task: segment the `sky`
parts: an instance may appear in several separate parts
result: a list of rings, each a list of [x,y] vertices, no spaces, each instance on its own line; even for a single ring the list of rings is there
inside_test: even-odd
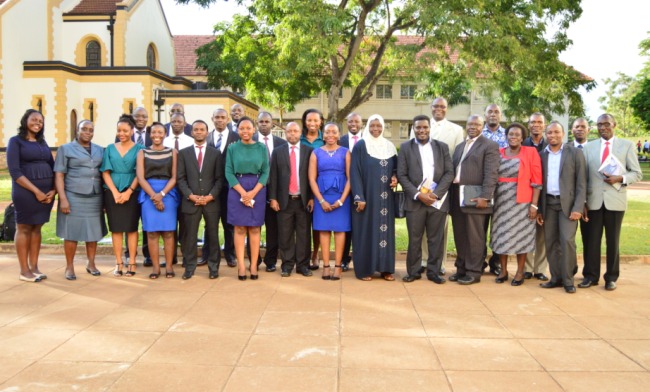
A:
[[[640,56],[638,46],[641,40],[650,37],[650,0],[582,0],[583,15],[568,29],[568,35],[574,44],[559,56],[562,61],[594,79],[598,86],[590,92],[581,91],[589,117],[594,119],[603,112],[597,98],[605,94],[604,78],[616,78],[617,71],[633,76],[638,73],[648,59]],[[171,31],[173,35],[205,35],[212,34],[214,23],[230,20],[235,13],[245,11],[243,7],[238,7],[235,0],[226,1],[217,0],[214,5],[206,9],[193,5],[176,5],[175,0],[161,0]]]

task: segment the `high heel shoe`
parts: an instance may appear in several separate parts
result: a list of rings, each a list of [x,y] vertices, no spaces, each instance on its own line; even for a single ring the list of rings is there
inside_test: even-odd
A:
[[[253,275],[255,274],[251,274],[250,277],[251,280],[256,280],[258,279],[258,275],[257,274]]]
[[[238,275],[238,279],[241,281],[245,281],[247,278],[247,276],[246,275],[240,276],[242,275]]]
[[[132,276],[136,275],[136,270],[135,272],[136,265],[135,261],[134,263],[129,263],[127,266],[127,271],[124,275],[128,277],[132,277]],[[133,269],[133,270],[131,269],[132,267]]]
[[[334,268],[334,273],[331,278],[331,280],[339,280],[341,279],[342,267],[341,265],[335,265]],[[338,268],[339,272],[338,277],[336,274]]]
[[[32,282],[34,283],[42,281],[40,280],[42,279],[35,275],[31,278],[26,277],[21,274],[19,274],[19,280],[27,282]]]
[[[114,276],[122,276],[123,274],[122,267],[123,269],[123,263],[116,263],[115,269],[113,273]]]
[[[508,280],[509,276],[507,271],[506,274],[506,275],[502,277],[497,277],[495,280],[496,283],[501,284]]]
[[[328,265],[324,265],[323,268],[323,272],[322,279],[325,280],[331,280],[330,270],[330,266]]]

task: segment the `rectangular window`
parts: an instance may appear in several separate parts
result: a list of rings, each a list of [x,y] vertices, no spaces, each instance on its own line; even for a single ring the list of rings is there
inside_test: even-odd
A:
[[[402,85],[401,87],[400,94],[400,98],[403,99],[414,99],[414,98],[416,87],[415,85]]]
[[[392,123],[388,121],[385,121],[383,136],[384,137],[388,139],[392,138]]]
[[[400,139],[409,139],[410,135],[410,132],[411,124],[407,122],[400,122]]]
[[[376,85],[376,94],[375,94],[377,99],[392,99],[392,85],[384,84],[380,84]]]

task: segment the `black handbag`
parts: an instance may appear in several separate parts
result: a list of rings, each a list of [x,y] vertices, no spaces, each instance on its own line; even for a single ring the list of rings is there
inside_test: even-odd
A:
[[[405,210],[405,202],[406,200],[404,191],[394,191],[394,198],[395,214],[395,218],[405,218],[406,215]]]

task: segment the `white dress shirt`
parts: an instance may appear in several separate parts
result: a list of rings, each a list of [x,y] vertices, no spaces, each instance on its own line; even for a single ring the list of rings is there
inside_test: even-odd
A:
[[[270,133],[268,136],[264,136],[260,132],[258,141],[266,145],[269,153],[269,157],[270,157],[274,149],[274,142],[273,137]],[[267,138],[267,140],[264,139]]]
[[[560,180],[561,158],[564,145],[561,143],[559,151],[555,152],[552,151],[549,145],[545,148],[548,153],[548,166],[547,179],[546,194],[556,196],[560,196]]]
[[[178,137],[179,151],[194,144],[194,139],[182,132]],[[163,146],[174,149],[175,145],[175,140],[176,136],[172,133],[171,135],[166,137],[163,141]]]
[[[289,159],[290,165],[291,163],[290,157],[291,155],[291,151],[292,147],[295,147],[294,152],[295,152],[296,160],[296,174],[298,189],[298,194],[300,194],[300,142],[298,142],[298,143],[294,145],[290,143],[288,143]],[[290,175],[290,171],[288,174]]]
[[[349,150],[351,154],[355,146],[358,142],[362,140],[362,131],[358,131],[355,135],[348,133],[348,140]],[[356,141],[355,141],[354,137],[357,137]]]
[[[438,122],[431,120],[431,124],[430,139],[443,142],[448,145],[450,156],[453,156],[456,146],[463,142],[464,138],[464,131],[462,127],[447,120],[446,118]]]
[[[223,154],[226,147],[228,137],[230,132],[227,127],[222,131],[220,133],[219,131],[215,129],[211,132],[213,132],[213,145],[215,148],[221,134],[222,138],[220,149],[221,153]]]

